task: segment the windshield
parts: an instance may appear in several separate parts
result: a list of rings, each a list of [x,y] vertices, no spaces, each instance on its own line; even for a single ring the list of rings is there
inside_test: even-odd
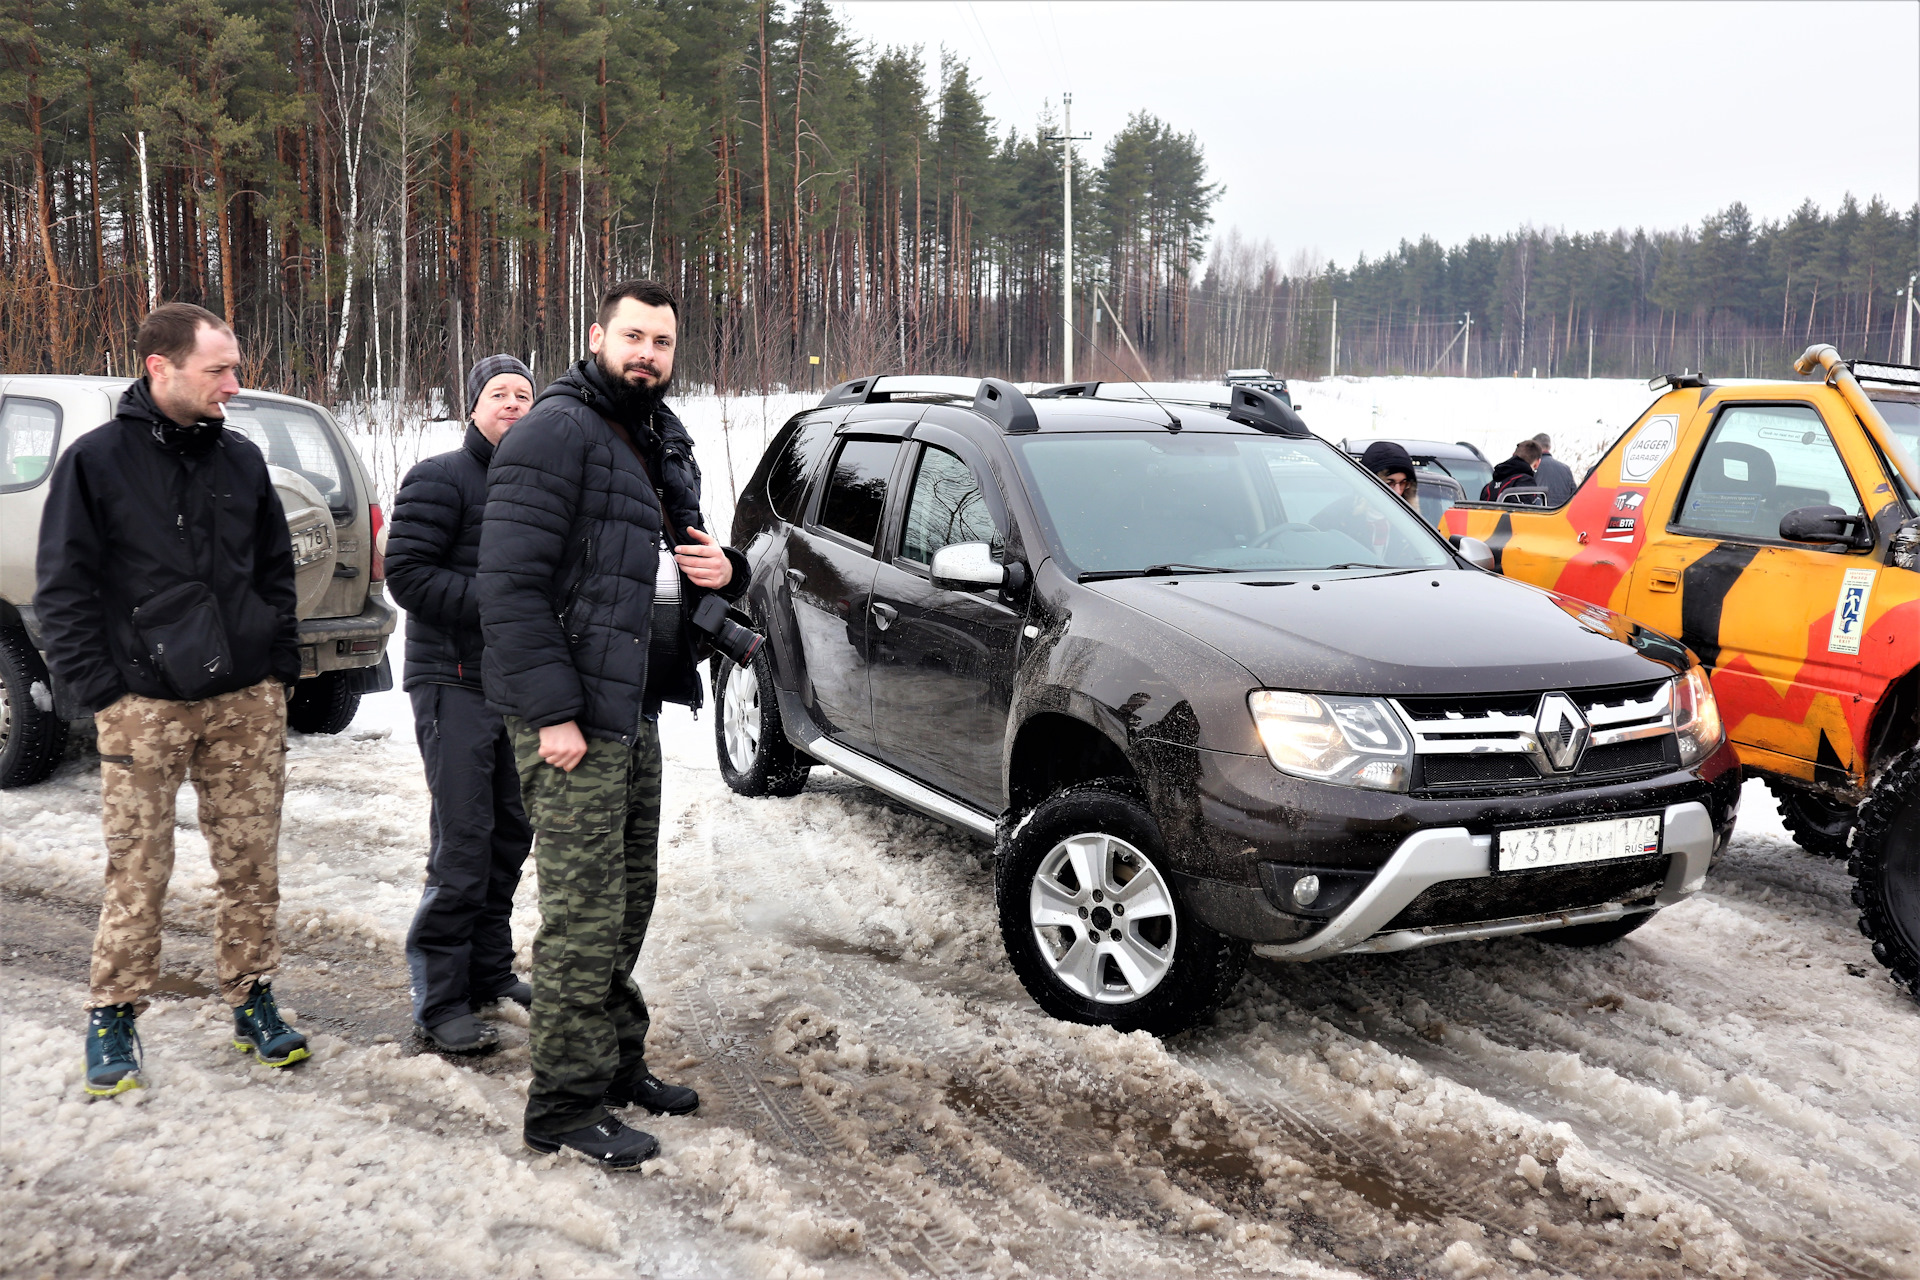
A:
[[[296,472],[313,484],[328,504],[336,519],[351,516],[353,504],[351,483],[332,431],[317,409],[278,400],[239,398],[229,401],[225,407],[227,425],[239,431],[260,448],[269,464]]]
[[[1135,432],[1028,437],[1013,442],[1058,549],[1080,574],[1134,572],[1160,565],[1227,570],[1324,569],[1353,566],[1412,568],[1452,566],[1451,556],[1415,512],[1376,483],[1336,449],[1320,441],[1289,438]]]
[[[1873,403],[1891,430],[1894,442],[1902,454],[1900,462],[1909,475],[1920,476],[1920,402],[1908,400],[1876,399]],[[1920,498],[1909,493],[1904,495],[1914,514],[1920,514]]]

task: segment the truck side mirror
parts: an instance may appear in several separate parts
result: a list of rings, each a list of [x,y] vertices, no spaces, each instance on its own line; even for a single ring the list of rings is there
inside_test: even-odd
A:
[[[1483,540],[1463,535],[1449,535],[1448,540],[1464,560],[1475,567],[1490,572],[1496,571],[1495,561],[1491,548]]]
[[[935,551],[930,566],[930,576],[934,587],[945,590],[972,591],[999,586],[1006,580],[1006,569],[994,559],[991,546],[985,542],[952,543]]]
[[[1846,514],[1840,507],[1829,505],[1814,505],[1791,510],[1782,517],[1779,526],[1779,536],[1782,540],[1816,544],[1844,544],[1853,549],[1867,549],[1874,545],[1873,533],[1863,516]]]

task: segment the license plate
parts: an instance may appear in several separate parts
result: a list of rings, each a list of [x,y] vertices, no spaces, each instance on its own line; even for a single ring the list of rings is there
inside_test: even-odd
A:
[[[293,533],[292,540],[295,566],[299,567],[324,557],[331,546],[330,530],[324,525],[314,525]]]
[[[1642,815],[1630,817],[1556,826],[1509,829],[1498,832],[1497,871],[1521,871],[1652,855],[1660,853],[1661,819],[1659,815]]]

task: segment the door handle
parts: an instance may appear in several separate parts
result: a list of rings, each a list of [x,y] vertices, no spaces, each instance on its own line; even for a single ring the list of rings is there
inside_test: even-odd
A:
[[[886,630],[897,617],[897,610],[892,606],[882,603],[874,603],[870,607],[877,626],[882,630]]]
[[[1648,587],[1651,592],[1677,593],[1680,588],[1681,574],[1679,569],[1654,567],[1650,571]]]
[[[803,571],[790,567],[785,570],[786,575],[794,586],[798,586],[805,582],[805,575]]]

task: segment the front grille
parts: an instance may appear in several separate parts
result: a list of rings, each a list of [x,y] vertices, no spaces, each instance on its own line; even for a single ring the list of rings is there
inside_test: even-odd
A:
[[[1663,854],[1543,870],[1497,874],[1490,877],[1440,882],[1426,889],[1384,927],[1383,932],[1432,926],[1459,925],[1578,909],[1610,902],[1630,904],[1646,901],[1658,895],[1666,879],[1671,856]]]
[[[1553,770],[1540,739],[1538,719],[1542,694],[1503,694],[1404,698],[1393,700],[1415,742],[1416,764],[1412,787],[1417,794],[1437,794],[1513,790],[1552,790],[1599,781],[1621,781],[1650,775],[1678,765],[1677,748],[1673,742],[1669,683],[1661,681],[1567,692],[1566,696],[1578,706],[1590,729],[1589,743],[1574,771]]]

